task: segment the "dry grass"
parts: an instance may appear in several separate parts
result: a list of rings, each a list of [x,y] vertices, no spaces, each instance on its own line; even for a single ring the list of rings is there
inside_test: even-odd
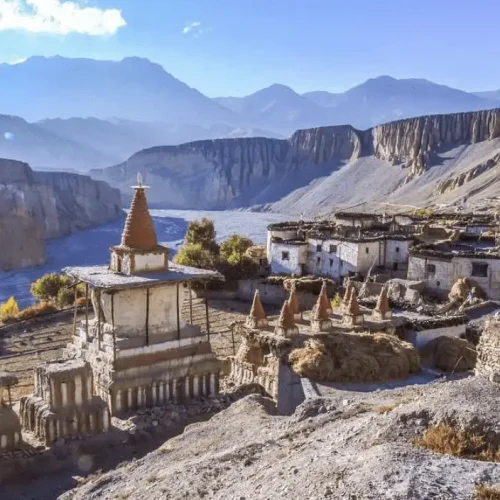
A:
[[[474,500],[500,500],[500,487],[494,486],[481,485],[476,487],[474,495]]]
[[[293,370],[301,376],[320,381],[333,382],[349,382],[353,383],[380,382],[406,378],[420,369],[420,362],[418,354],[412,344],[400,340],[394,336],[378,333],[374,334],[362,333],[332,333],[318,335],[305,342],[305,346],[291,352],[289,359]]]
[[[474,345],[464,339],[442,336],[427,343],[420,352],[424,364],[446,372],[462,372],[472,370],[475,366],[477,357],[477,353]]]
[[[20,311],[14,315],[6,316],[2,317],[2,321],[7,324],[8,323],[13,323],[17,321],[22,321],[35,318],[56,311],[57,309],[56,305],[52,302],[48,301],[42,301],[38,303],[31,306]]]
[[[492,445],[488,443],[484,435],[479,434],[475,434],[469,431],[460,429],[452,425],[442,423],[436,425],[430,426],[426,431],[423,436],[415,441],[415,445],[438,453],[477,460],[496,462],[500,462],[500,448]]]
[[[376,413],[383,414],[393,411],[399,405],[395,404],[392,404],[394,405],[383,405],[375,407],[373,409]]]

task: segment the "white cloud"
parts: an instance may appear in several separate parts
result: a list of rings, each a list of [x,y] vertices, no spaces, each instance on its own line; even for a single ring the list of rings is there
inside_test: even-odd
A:
[[[21,30],[36,33],[67,34],[72,33],[85,34],[94,36],[114,34],[120,27],[125,26],[126,22],[122,16],[121,11],[117,9],[105,9],[84,6],[82,1],[76,0],[70,1],[62,0],[0,0],[0,30]]]
[[[203,29],[201,26],[201,22],[199,21],[195,21],[185,25],[182,31],[182,34],[186,35],[192,32],[194,36],[198,36],[202,34],[203,33]]]

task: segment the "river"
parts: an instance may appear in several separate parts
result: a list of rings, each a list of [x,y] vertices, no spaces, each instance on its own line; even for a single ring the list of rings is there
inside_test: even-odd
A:
[[[20,307],[26,307],[33,302],[30,292],[30,284],[44,274],[51,272],[59,272],[63,267],[75,265],[86,265],[107,264],[109,260],[109,247],[119,244],[124,222],[124,218],[109,224],[78,232],[69,236],[48,240],[46,244],[47,261],[46,265],[8,272],[0,272],[0,303],[11,296],[15,297]],[[218,241],[225,239],[231,234],[236,233],[249,237],[257,244],[266,244],[266,228],[269,223],[286,220],[286,216],[272,213],[263,213],[236,211],[190,211],[168,210],[151,210],[159,242],[171,248],[173,254],[182,243],[189,221],[207,217],[214,221]]]

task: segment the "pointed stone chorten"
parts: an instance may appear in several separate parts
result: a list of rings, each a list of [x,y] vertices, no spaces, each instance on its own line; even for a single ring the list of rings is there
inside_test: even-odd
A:
[[[350,300],[353,287],[352,281],[349,279],[347,282],[344,295],[341,306],[341,309],[345,311],[348,307]]]
[[[350,298],[349,303],[344,313],[343,318],[343,323],[354,326],[363,324],[364,320],[364,317],[360,310],[359,304],[357,298],[357,290],[353,287]]]
[[[330,302],[327,295],[327,287],[326,280],[323,280],[319,298],[322,302],[322,308],[328,312],[328,314],[331,314],[333,310]]]
[[[321,332],[330,331],[332,326],[332,322],[330,318],[330,314],[325,306],[324,300],[320,294],[314,307],[313,306],[311,321],[311,332]]]
[[[289,305],[287,300],[285,300],[274,332],[277,335],[288,337],[293,337],[298,335],[298,327],[296,326],[293,313]]]
[[[302,314],[300,306],[300,304],[295,284],[293,284],[292,287],[289,298],[288,299],[288,305],[292,312],[295,320],[301,320],[302,318]]]
[[[387,287],[383,287],[377,301],[376,307],[372,313],[372,318],[379,320],[387,320],[392,318],[392,311],[389,304],[388,293]]]
[[[111,256],[110,269],[115,272],[129,275],[155,271],[168,271],[168,248],[158,244],[152,218],[149,212],[145,191],[149,187],[142,184],[142,178],[139,173],[137,186],[133,186],[135,193],[125,223],[120,245],[111,247]]]
[[[258,329],[268,326],[268,320],[264,310],[260,299],[260,295],[258,290],[256,290],[254,296],[253,301],[250,312],[246,319],[245,325],[247,328]]]

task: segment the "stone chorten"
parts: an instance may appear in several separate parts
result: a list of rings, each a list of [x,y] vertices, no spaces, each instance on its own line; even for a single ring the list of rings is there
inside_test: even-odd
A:
[[[352,281],[349,279],[347,282],[345,291],[341,306],[342,310],[347,310],[350,300],[353,287]]]
[[[349,303],[344,313],[343,318],[343,323],[354,326],[363,324],[364,320],[364,317],[360,310],[359,304],[357,298],[357,292],[354,287],[351,292]]]
[[[326,280],[323,280],[323,281],[320,293],[319,298],[322,302],[322,308],[328,312],[328,314],[332,314],[332,307],[327,295],[326,284]]]
[[[332,324],[329,313],[326,307],[321,295],[320,294],[312,311],[311,328],[312,332],[321,332],[330,331]]]
[[[377,301],[376,307],[372,313],[372,318],[379,320],[387,320],[392,318],[392,311],[389,304],[388,295],[388,291],[386,287],[383,287]]]
[[[158,244],[153,222],[148,208],[145,191],[149,186],[143,186],[140,174],[138,174],[138,185],[134,186],[135,192],[127,218],[125,223],[120,245],[111,247],[111,260],[110,267],[112,271],[129,275],[154,271],[168,271],[168,248]]]
[[[292,337],[298,334],[298,328],[295,323],[293,312],[289,306],[288,301],[285,301],[282,308],[277,324],[275,328],[275,334],[286,337]]]
[[[268,320],[264,310],[260,299],[260,295],[258,290],[256,290],[254,296],[253,301],[250,312],[246,320],[245,325],[247,328],[258,329],[268,326]]]
[[[291,289],[290,295],[288,299],[288,305],[291,310],[295,320],[301,320],[302,318],[302,314],[298,297],[296,289],[296,285],[294,284]]]

